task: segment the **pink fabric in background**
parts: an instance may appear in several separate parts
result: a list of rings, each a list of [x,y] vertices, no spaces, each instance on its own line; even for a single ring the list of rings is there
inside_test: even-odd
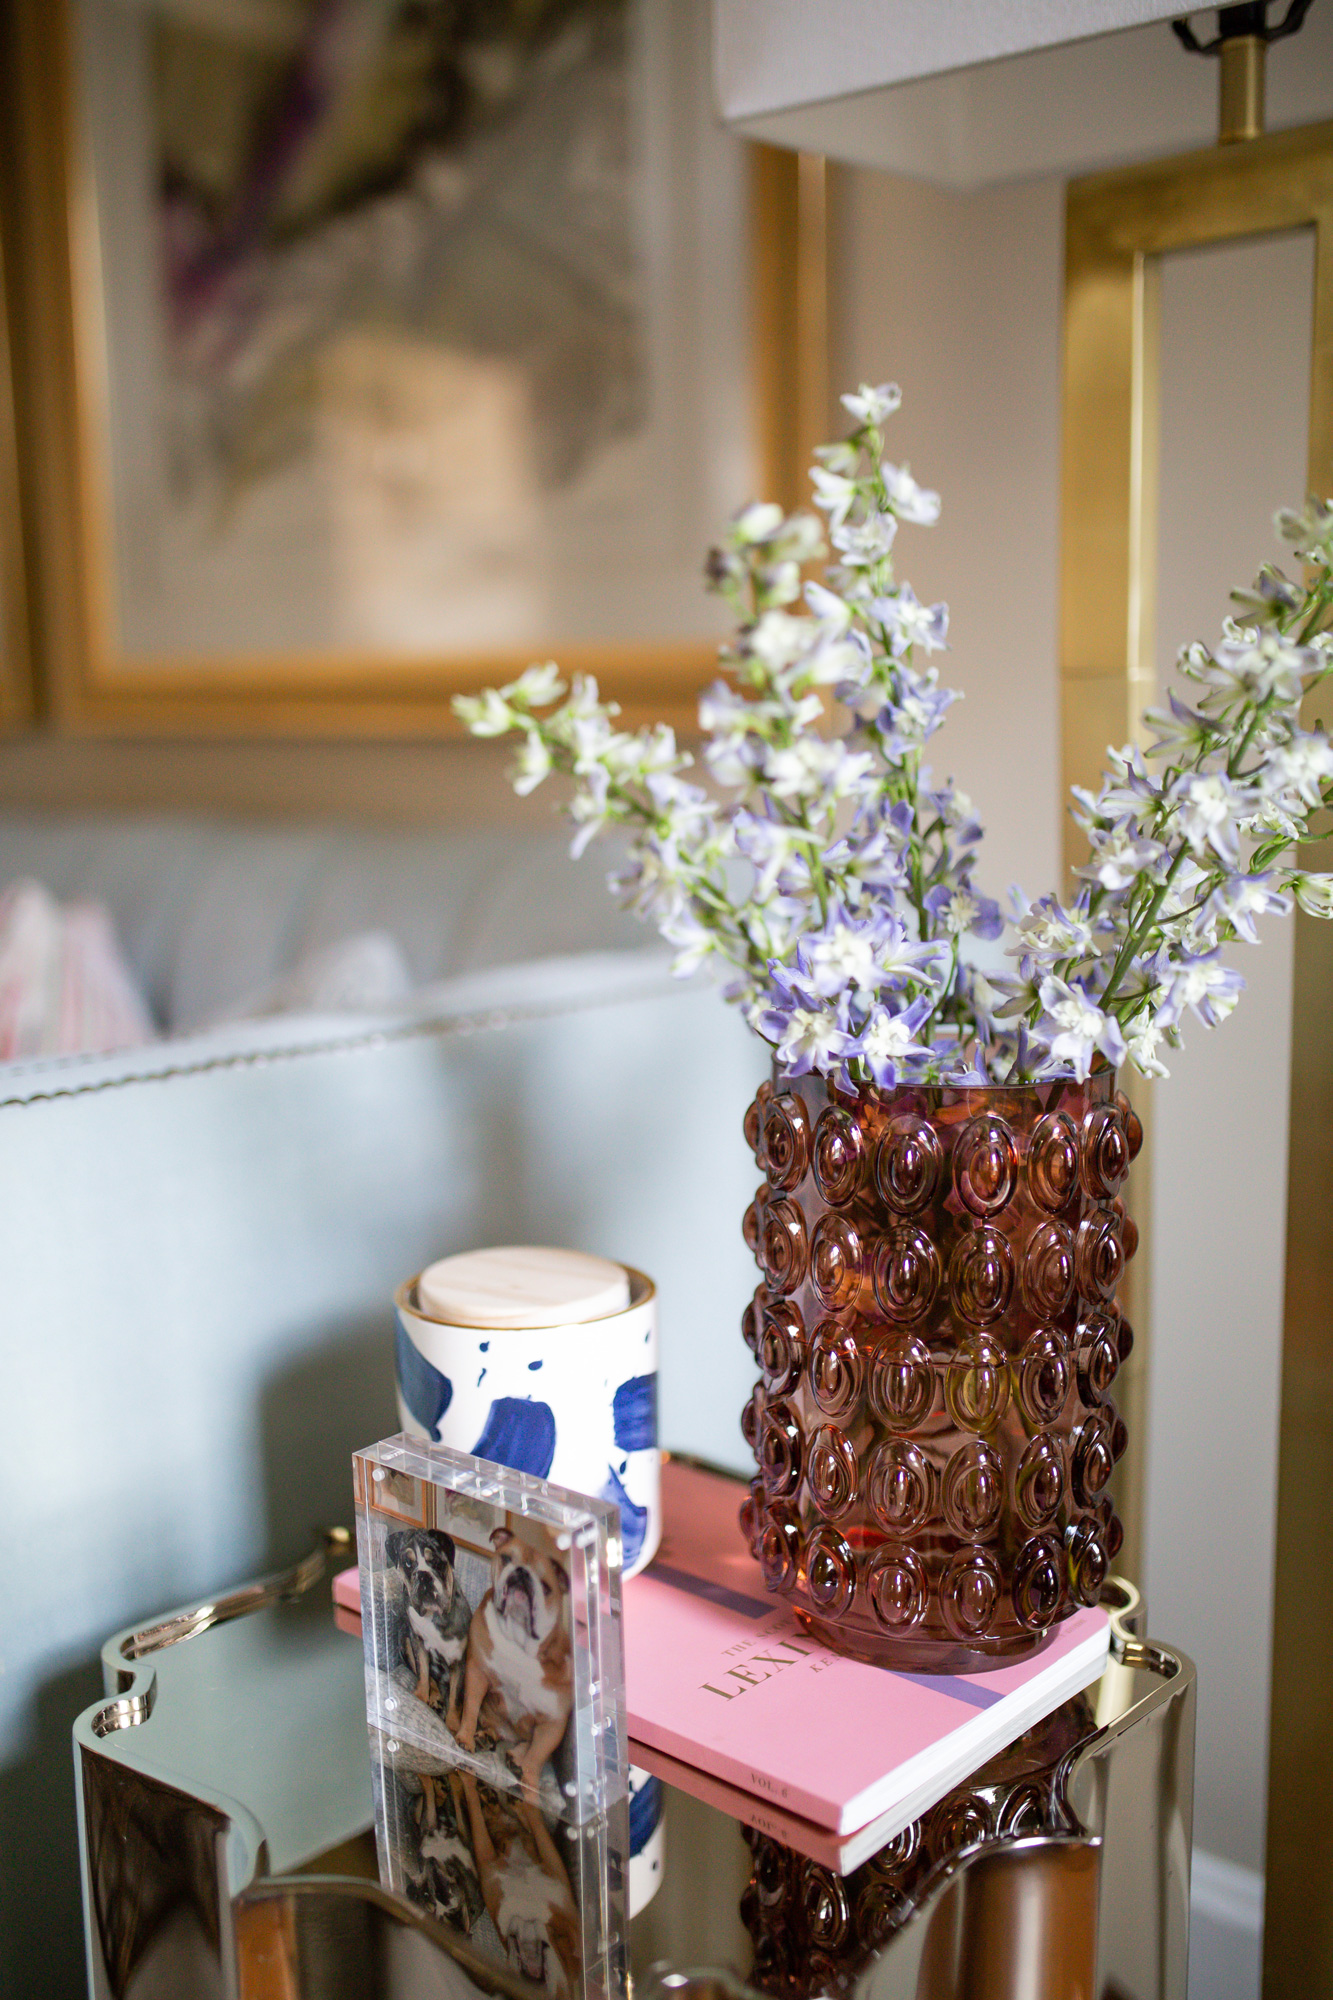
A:
[[[158,1038],[148,1007],[121,952],[107,911],[95,902],[60,905],[40,883],[19,880],[0,892],[0,1061],[47,1056],[105,1052],[143,1045]]]

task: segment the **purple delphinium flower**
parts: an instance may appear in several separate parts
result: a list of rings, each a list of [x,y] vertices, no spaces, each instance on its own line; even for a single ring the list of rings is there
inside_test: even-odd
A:
[[[1126,1052],[1122,1030],[1116,1018],[1102,1011],[1091,995],[1053,975],[1041,980],[1039,989],[1043,1015],[1037,1026],[1038,1036],[1048,1044],[1053,1061],[1069,1064],[1080,1082],[1090,1074],[1094,1055],[1099,1052],[1114,1066],[1123,1062]]]
[[[855,1058],[869,1073],[874,1082],[882,1089],[893,1089],[904,1069],[918,1068],[933,1055],[932,1047],[917,1040],[917,1032],[930,1016],[934,1003],[931,995],[923,994],[895,1013],[882,1004],[874,1006],[856,1035],[848,1038],[844,1050],[844,1059]]]
[[[989,940],[997,938],[1005,925],[998,902],[978,894],[967,878],[951,883],[943,883],[930,890],[925,897],[926,906],[947,936],[960,937],[968,933]]]
[[[790,1076],[799,1076],[815,1069],[832,1074],[845,1056],[851,1039],[848,1026],[849,1002],[845,992],[830,1002],[813,993],[798,972],[776,963],[770,967],[771,986],[750,1018],[757,1032],[774,1045],[777,1060]]]
[[[905,666],[899,672],[900,686],[894,703],[882,708],[876,719],[885,754],[896,759],[901,759],[918,750],[941,726],[948,708],[960,697],[958,691],[939,685],[932,674],[917,674]]]
[[[894,594],[873,599],[867,607],[868,613],[880,624],[888,639],[891,653],[901,660],[918,644],[928,653],[945,649],[948,628],[948,607],[943,601],[930,606],[920,604],[910,584],[902,584]]]
[[[1163,1027],[1174,1028],[1187,1007],[1203,1025],[1211,1028],[1229,1015],[1246,983],[1242,975],[1222,963],[1220,951],[1216,950],[1172,965],[1165,998],[1157,1010],[1157,1019]]]
[[[1276,887],[1274,874],[1269,873],[1233,875],[1213,891],[1204,907],[1204,916],[1214,921],[1228,920],[1240,937],[1251,943],[1260,942],[1255,920],[1259,915],[1286,914],[1291,910],[1291,898]]]

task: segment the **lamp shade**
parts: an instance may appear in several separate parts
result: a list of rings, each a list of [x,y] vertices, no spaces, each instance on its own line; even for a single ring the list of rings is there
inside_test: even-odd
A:
[[[1210,144],[1217,134],[1217,67],[1183,50],[1168,26],[1182,11],[1176,0],[924,0],[713,0],[716,91],[723,119],[751,137],[864,165],[884,167],[962,189],[1037,173],[1078,173]],[[1314,7],[1299,35],[1274,45],[1269,55],[1268,122],[1273,130],[1333,116],[1333,7]],[[1211,9],[1198,26],[1212,34]]]

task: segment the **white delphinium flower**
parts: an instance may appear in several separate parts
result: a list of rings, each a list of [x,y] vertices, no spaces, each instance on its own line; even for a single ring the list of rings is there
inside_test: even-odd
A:
[[[484,738],[501,735],[514,727],[517,719],[509,702],[498,689],[490,688],[475,697],[460,696],[454,697],[454,710],[472,735]]]
[[[1116,891],[1127,889],[1141,876],[1158,864],[1166,851],[1160,842],[1134,836],[1125,822],[1106,828],[1093,828],[1089,836],[1092,849],[1092,859],[1076,872],[1082,877],[1098,883],[1105,889]]]
[[[1244,814],[1238,819],[1238,828],[1243,835],[1256,841],[1271,838],[1283,844],[1289,844],[1303,838],[1306,830],[1304,817],[1295,817],[1287,807],[1270,798],[1263,801],[1255,811]]]
[[[846,997],[830,1003],[822,1003],[815,997],[797,989],[788,1008],[780,1009],[762,1001],[751,1019],[761,1035],[774,1042],[777,1059],[791,1075],[798,1076],[816,1068],[828,1074],[837,1067],[846,1052],[849,1040]]]
[[[682,849],[697,848],[706,843],[716,825],[716,808],[702,788],[686,782],[673,772],[660,770],[648,773],[642,782],[656,809],[657,824],[660,835],[673,841]]]
[[[813,450],[814,461],[824,468],[844,474],[857,475],[861,469],[862,453],[857,432],[851,437],[817,446]]]
[[[883,984],[888,972],[878,961],[876,930],[870,925],[852,923],[844,913],[835,910],[819,933],[802,942],[800,964],[812,991],[825,999],[846,990],[861,1006]]]
[[[531,664],[517,679],[500,691],[513,706],[530,708],[545,706],[560,699],[567,689],[555,662],[548,662]]]
[[[843,636],[855,621],[852,607],[841,597],[820,583],[810,579],[805,585],[804,596],[809,609],[826,633],[832,636]]]
[[[613,871],[607,876],[607,884],[625,908],[661,927],[681,910],[685,894],[680,878],[681,860],[675,846],[650,833],[636,842],[630,862],[625,868]]]
[[[802,737],[790,745],[771,748],[764,757],[763,777],[766,788],[776,800],[820,802],[854,797],[874,766],[874,757],[869,751],[852,752],[841,738],[826,741],[816,737]]]
[[[1054,896],[1049,896],[1034,905],[1027,905],[1021,891],[1015,889],[1012,893],[1022,912],[1018,919],[1016,944],[1008,949],[1011,956],[1026,957],[1053,965],[1061,959],[1080,956],[1088,950],[1092,942],[1092,929],[1085,916],[1065,909]]]
[[[671,969],[674,976],[682,978],[692,976],[704,961],[719,949],[719,938],[701,920],[689,903],[682,903],[669,914],[658,919],[658,927],[664,938],[677,948]]]
[[[757,544],[769,540],[782,525],[784,517],[782,508],[775,503],[753,502],[735,516],[731,525],[731,537],[738,545]]]
[[[948,608],[943,602],[928,606],[919,603],[910,585],[904,584],[892,595],[873,600],[868,608],[871,615],[877,619],[889,636],[891,649],[896,657],[902,657],[917,645],[929,652],[941,650],[946,646],[948,625]]]
[[[1202,857],[1210,850],[1229,866],[1234,867],[1238,856],[1238,830],[1236,821],[1243,804],[1232,782],[1222,772],[1196,772],[1182,775],[1171,789],[1174,822],[1197,857]]]
[[[831,542],[842,558],[843,568],[855,570],[874,570],[890,557],[896,537],[898,522],[888,511],[877,511],[858,523],[838,526],[830,535]]]
[[[780,878],[799,846],[809,838],[805,830],[799,825],[741,810],[733,815],[732,828],[736,852],[754,869],[753,896],[760,905],[766,904],[774,894]]]
[[[1127,1056],[1143,1076],[1150,1078],[1168,1078],[1169,1071],[1157,1052],[1165,1039],[1164,1032],[1155,1021],[1150,1019],[1132,1028],[1126,1035]]]
[[[1126,1043],[1118,1020],[1102,1010],[1087,993],[1052,975],[1041,980],[1039,994],[1046,1019],[1037,1024],[1055,1061],[1069,1064],[1078,1080],[1089,1076],[1094,1056],[1099,1053],[1115,1066],[1124,1060]]]
[[[941,509],[939,493],[920,487],[911,474],[906,465],[899,466],[886,463],[880,468],[891,508],[900,520],[930,526],[938,521]]]
[[[1322,783],[1333,776],[1333,748],[1321,732],[1296,735],[1290,742],[1271,750],[1260,774],[1260,782],[1266,790],[1279,796],[1293,793],[1308,807],[1313,808],[1322,803]]]
[[[1167,750],[1176,755],[1184,753],[1197,754],[1205,752],[1216,742],[1221,725],[1180,700],[1173,690],[1168,690],[1168,709],[1148,708],[1144,714],[1144,722],[1156,732],[1156,740],[1152,747],[1155,756]]]
[[[1245,699],[1256,703],[1272,699],[1291,706],[1300,701],[1307,678],[1318,669],[1318,656],[1310,648],[1294,643],[1275,631],[1249,632],[1243,638],[1221,642],[1198,676],[1228,701]]]
[[[1278,510],[1274,517],[1275,528],[1280,538],[1293,544],[1296,555],[1307,562],[1328,564],[1333,543],[1333,501],[1311,496],[1303,509],[1298,512],[1286,509]]]
[[[1112,746],[1106,750],[1107,772],[1099,795],[1102,817],[1129,819],[1137,826],[1146,826],[1161,810],[1163,785],[1149,770],[1142,751],[1137,744],[1130,743],[1118,749]],[[1070,788],[1078,796],[1078,788]]]
[[[757,660],[772,673],[777,673],[801,660],[811,648],[814,631],[810,619],[795,616],[783,610],[775,609],[767,612],[744,634],[740,649],[743,657]]]
[[[594,837],[606,827],[611,817],[609,775],[603,766],[594,765],[583,774],[584,782],[571,801],[568,810],[577,830],[569,848],[572,858],[580,858]]]
[[[918,1041],[918,1031],[930,1014],[930,1000],[924,997],[897,1013],[882,1007],[873,1009],[858,1037],[847,1045],[847,1053],[855,1053],[880,1088],[892,1088],[902,1067],[928,1059],[935,1053],[931,1046]]]
[[[824,466],[814,466],[810,475],[816,505],[827,514],[831,531],[839,529],[854,506],[858,496],[858,484],[844,472],[832,470]]]
[[[1321,918],[1333,918],[1333,874],[1293,871],[1287,878],[1298,905],[1306,914]]]
[[[801,679],[812,687],[836,687],[853,684],[870,670],[871,662],[864,641],[860,635],[844,638],[827,631],[821,633],[813,649],[804,659],[801,666]]]
[[[519,747],[511,771],[511,784],[518,795],[527,796],[548,776],[554,767],[550,748],[538,731],[528,731]]]
[[[897,384],[887,382],[874,387],[863,383],[855,393],[845,393],[839,398],[843,407],[864,426],[880,427],[901,405],[901,392]]]

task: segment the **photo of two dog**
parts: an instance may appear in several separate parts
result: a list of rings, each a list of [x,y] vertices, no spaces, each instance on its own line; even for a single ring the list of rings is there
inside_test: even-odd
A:
[[[581,1989],[580,1917],[558,1836],[542,1807],[544,1794],[554,1804],[563,1775],[561,1754],[574,1701],[568,1570],[550,1549],[502,1524],[490,1532],[489,1584],[474,1604],[461,1574],[486,1576],[485,1558],[440,1528],[397,1528],[383,1537],[384,1567],[398,1586],[390,1599],[386,1634],[394,1683],[436,1713],[462,1756],[431,1770],[396,1768],[380,1773],[391,1883],[438,1920],[465,1934],[557,2000],[575,2000]]]
[[[573,1702],[568,1571],[540,1545],[522,1540],[507,1526],[499,1526],[490,1535],[493,1554],[490,1586],[474,1611],[459,1583],[456,1542],[440,1528],[401,1530],[386,1536],[385,1557],[402,1579],[404,1594],[400,1652],[413,1674],[416,1697],[443,1714],[446,1727],[464,1752],[474,1752],[480,1739],[493,1742],[515,1765],[527,1799],[538,1802],[543,1769],[562,1745]]]

